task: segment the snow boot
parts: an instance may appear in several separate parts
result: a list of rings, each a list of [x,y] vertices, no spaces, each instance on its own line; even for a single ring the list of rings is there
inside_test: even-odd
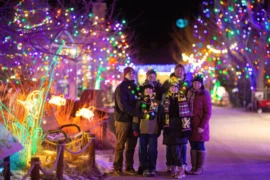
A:
[[[192,168],[190,171],[186,171],[188,172],[186,173],[190,175],[194,173],[193,172],[197,169],[197,151],[196,150],[192,150],[190,151],[191,161]]]
[[[197,169],[192,173],[195,175],[199,175],[203,173],[203,169],[206,157],[206,151],[197,151]]]

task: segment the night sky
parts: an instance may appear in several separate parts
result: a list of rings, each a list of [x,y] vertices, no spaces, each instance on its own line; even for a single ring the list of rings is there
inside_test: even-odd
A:
[[[118,15],[118,19],[123,18],[127,20],[128,26],[128,32],[135,31],[135,39],[132,43],[137,50],[140,58],[141,63],[162,63],[162,58],[157,60],[156,56],[167,56],[169,52],[167,52],[172,39],[169,35],[172,31],[173,26],[175,26],[176,20],[180,18],[193,19],[197,15],[200,8],[201,0],[166,0],[162,1],[158,0],[118,0],[116,6],[115,11],[115,15]],[[165,52],[161,55],[152,56],[154,54],[161,53],[160,51]]]

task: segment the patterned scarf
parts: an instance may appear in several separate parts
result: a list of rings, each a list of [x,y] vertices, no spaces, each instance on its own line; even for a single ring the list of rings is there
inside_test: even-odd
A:
[[[188,89],[187,97],[188,103],[190,108],[191,116],[194,116],[193,111],[193,103],[195,98],[196,92],[199,92],[193,88],[192,87],[189,91]]]
[[[169,111],[170,101],[170,97],[177,97],[178,101],[179,109],[179,116],[182,122],[182,132],[185,131],[189,131],[191,130],[190,125],[190,112],[187,100],[184,94],[178,93],[173,94],[169,92],[166,95],[166,97],[164,103],[165,120],[165,124],[164,127],[169,127]]]

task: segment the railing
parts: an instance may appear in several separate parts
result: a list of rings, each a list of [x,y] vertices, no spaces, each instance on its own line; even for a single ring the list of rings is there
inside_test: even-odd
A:
[[[95,136],[94,134],[90,134],[90,131],[86,131],[83,135],[82,141],[87,142],[87,143],[81,150],[76,152],[69,150],[66,146],[70,145],[70,143],[74,143],[75,142],[65,143],[65,141],[60,141],[57,143],[49,142],[49,143],[57,146],[57,157],[52,168],[48,170],[42,167],[40,161],[39,157],[32,157],[31,160],[30,164],[31,164],[30,168],[27,173],[23,178],[22,180],[26,180],[27,176],[28,178],[30,175],[32,180],[39,180],[40,178],[40,171],[42,171],[44,175],[51,174],[56,168],[56,176],[58,180],[63,180],[64,166],[64,152],[66,151],[74,155],[82,153],[86,151],[87,151],[88,155],[88,164],[90,169],[96,168],[95,167]],[[10,157],[6,157],[3,164],[4,168],[3,172],[4,180],[10,180],[11,175],[10,168]],[[107,123],[107,119],[98,123],[94,126],[90,128],[90,130],[102,125],[102,139],[104,140],[106,139]]]

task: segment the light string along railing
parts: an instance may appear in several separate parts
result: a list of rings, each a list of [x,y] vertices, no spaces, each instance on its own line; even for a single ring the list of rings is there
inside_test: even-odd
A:
[[[45,174],[51,174],[55,169],[59,160],[60,154],[61,153],[58,153],[57,156],[56,160],[55,160],[54,164],[50,170],[46,170],[46,169],[41,167],[40,162],[35,163],[31,163],[31,166],[27,173],[23,178],[22,180],[26,180],[26,179],[31,173],[35,165],[39,165],[39,169]],[[90,137],[90,139],[86,145],[79,151],[75,152],[70,150],[66,148],[66,144],[59,144],[59,147],[58,152],[59,152],[63,151],[61,150],[63,149],[70,153],[71,154],[75,155],[80,154],[86,150],[92,142],[93,139],[95,139],[94,137]]]

